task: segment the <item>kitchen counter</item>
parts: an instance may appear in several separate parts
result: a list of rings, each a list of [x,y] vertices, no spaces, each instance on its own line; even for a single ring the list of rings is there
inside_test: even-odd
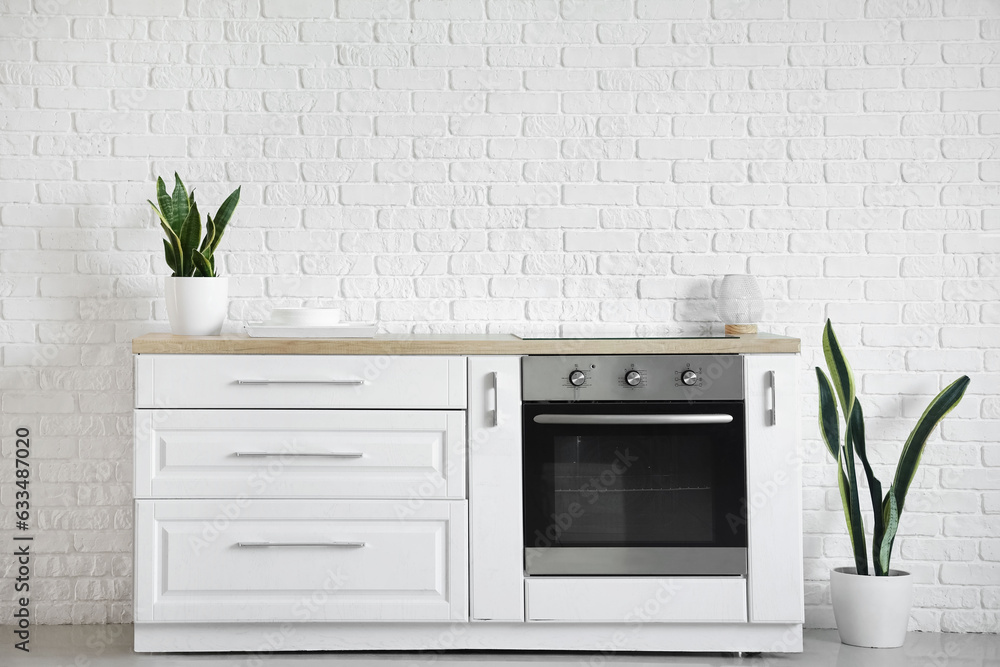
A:
[[[800,339],[764,333],[734,337],[702,338],[598,338],[584,339],[562,338],[523,338],[508,334],[457,335],[447,334],[407,335],[381,335],[371,338],[316,339],[292,338],[252,338],[241,333],[216,336],[179,336],[162,333],[151,333],[132,339],[132,352],[136,354],[204,354],[367,355],[518,355],[525,354],[548,355],[639,354],[716,354],[799,353]]]
[[[798,339],[764,334],[738,337],[581,339],[523,338],[513,335],[388,335],[365,339],[250,338],[244,335],[185,337],[159,333],[134,339],[133,471],[135,652],[259,651],[260,636],[280,635],[275,651],[468,650],[605,651],[611,636],[620,651],[800,651],[803,607]],[[671,374],[704,368],[707,381],[689,395],[712,403],[693,406],[665,396],[662,416],[713,411],[702,423],[735,423],[727,429],[662,431],[662,442],[698,449],[725,447],[718,464],[731,467],[719,495],[710,488],[708,511],[738,511],[744,529],[732,567],[698,566],[699,576],[686,576],[683,564],[635,577],[608,571],[576,576],[526,572],[526,501],[537,507],[541,498],[524,483],[539,468],[525,455],[558,445],[530,435],[539,407],[524,401],[524,355],[546,355],[567,382],[581,355],[608,355],[682,355],[665,358],[649,389],[670,385]],[[626,453],[632,436],[641,450],[654,432],[620,428],[611,448],[587,460],[616,478],[641,459],[635,482],[657,478],[650,466],[663,464],[673,476],[677,457]],[[533,526],[538,549],[582,515],[557,510]],[[593,392],[573,406],[547,406],[553,415],[597,410]],[[767,489],[767,502],[737,508],[744,478],[747,490]],[[720,374],[731,366],[742,403],[719,397],[728,383]],[[633,488],[602,473],[587,488]],[[303,616],[302,592],[335,590],[335,595],[314,596]],[[200,528],[221,518],[230,526],[206,537]],[[611,493],[600,517],[612,515],[623,500]],[[606,412],[632,422],[622,406],[605,406]],[[611,384],[626,378],[622,367],[603,376]],[[686,493],[676,500],[685,508],[696,502]],[[702,454],[696,454],[694,471],[701,475]],[[674,482],[660,491],[689,490]]]

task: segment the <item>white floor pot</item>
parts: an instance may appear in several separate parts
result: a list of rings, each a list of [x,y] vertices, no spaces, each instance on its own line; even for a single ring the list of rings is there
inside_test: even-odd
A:
[[[854,646],[876,648],[894,648],[902,646],[906,636],[913,594],[912,578],[909,573],[891,569],[889,576],[858,576],[854,567],[835,568],[831,573],[831,591],[834,613],[841,642]]]
[[[167,277],[165,283],[165,292],[167,311],[172,333],[178,335],[219,335],[226,317],[228,306],[228,277]]]

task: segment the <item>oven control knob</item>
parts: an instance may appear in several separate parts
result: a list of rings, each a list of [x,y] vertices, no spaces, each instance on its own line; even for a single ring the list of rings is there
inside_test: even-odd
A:
[[[576,387],[582,386],[586,380],[586,376],[583,371],[577,370],[573,370],[570,374],[568,379],[571,384]]]
[[[681,380],[684,385],[688,386],[692,386],[698,383],[699,377],[698,373],[694,371],[689,369],[684,371],[681,376]]]
[[[642,378],[641,374],[637,371],[632,370],[628,372],[625,376],[625,382],[630,386],[634,387],[638,386],[641,382]]]

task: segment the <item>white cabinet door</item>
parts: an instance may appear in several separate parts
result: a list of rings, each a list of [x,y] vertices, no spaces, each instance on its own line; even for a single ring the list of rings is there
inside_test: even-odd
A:
[[[794,354],[749,354],[745,358],[748,499],[749,573],[749,614],[751,622],[804,622],[803,583],[800,425],[798,402],[799,356]]]
[[[469,357],[469,381],[468,416],[471,577],[472,618],[477,620],[524,621],[523,582],[523,550],[521,480],[521,400],[520,357],[510,356]]]
[[[136,500],[136,621],[194,622],[199,621],[452,621],[468,619],[467,518],[466,501],[427,500],[408,505],[403,501],[237,500]]]
[[[137,498],[286,497],[369,498],[465,498],[465,415],[464,411],[333,410],[135,410],[135,494]]]
[[[262,408],[305,408],[466,409],[466,366],[464,357],[434,356],[265,355],[192,355],[176,354],[148,355],[136,355],[135,379],[137,408]]]

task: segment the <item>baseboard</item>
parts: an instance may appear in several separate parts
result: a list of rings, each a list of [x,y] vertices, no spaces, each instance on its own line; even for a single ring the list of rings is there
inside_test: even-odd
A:
[[[545,623],[471,622],[443,623],[290,623],[136,623],[134,627],[134,647],[137,652],[245,652],[265,654],[287,651],[393,651],[504,650],[615,652],[639,651],[664,652],[802,652],[802,624],[703,623],[699,624]]]

